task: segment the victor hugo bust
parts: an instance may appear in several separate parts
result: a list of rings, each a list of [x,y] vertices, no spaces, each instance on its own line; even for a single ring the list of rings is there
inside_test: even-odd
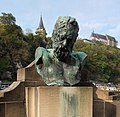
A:
[[[55,85],[59,86],[68,85],[74,85],[80,82],[81,78],[80,79],[81,73],[81,71],[85,62],[85,60],[87,56],[87,54],[83,52],[78,52],[72,51],[73,47],[74,44],[78,35],[79,27],[77,22],[76,19],[69,16],[60,16],[55,24],[52,36],[52,42],[53,40],[52,48],[50,49],[46,49],[42,47],[38,47],[36,50],[35,55],[35,65],[37,69],[37,71],[40,75],[45,83],[48,85]]]

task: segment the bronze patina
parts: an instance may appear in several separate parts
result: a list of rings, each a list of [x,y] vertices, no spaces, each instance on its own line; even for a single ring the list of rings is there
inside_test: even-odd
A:
[[[38,47],[36,50],[35,55],[35,63],[37,70],[37,71],[42,78],[44,82],[48,85],[55,85],[59,86],[68,85],[74,85],[80,82],[81,78],[81,71],[84,65],[87,54],[83,52],[78,52],[72,51],[73,47],[74,44],[78,35],[79,27],[77,22],[76,19],[69,16],[60,16],[55,24],[52,36],[52,42],[53,40],[52,48],[50,49],[46,49],[42,47]]]

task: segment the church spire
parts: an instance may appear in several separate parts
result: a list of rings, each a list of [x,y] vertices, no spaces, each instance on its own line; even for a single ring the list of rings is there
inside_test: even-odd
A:
[[[42,16],[41,14],[39,26],[38,28],[41,29],[45,30],[43,22]]]
[[[47,35],[43,22],[42,16],[41,14],[39,25],[35,33],[37,34],[41,34],[46,36]]]

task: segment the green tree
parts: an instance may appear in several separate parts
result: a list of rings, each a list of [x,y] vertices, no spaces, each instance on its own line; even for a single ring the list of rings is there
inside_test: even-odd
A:
[[[20,26],[16,25],[16,20],[14,16],[10,13],[2,13],[2,16],[0,16],[0,61],[2,65],[3,66],[0,66],[1,73],[2,72],[4,72],[8,70],[9,71],[15,71],[16,73],[17,67],[16,69],[16,64],[21,62],[21,63],[28,58],[28,53],[27,46],[28,44],[24,41],[23,36],[24,38],[22,30]]]
[[[16,21],[15,17],[10,13],[2,13],[2,16],[0,16],[0,24],[7,25],[14,25]]]
[[[83,51],[87,53],[88,55],[88,57],[86,63],[86,67],[89,73],[89,75],[90,79],[103,81],[104,82],[119,82],[120,76],[120,49],[117,48],[104,45],[98,42],[94,43],[86,43],[81,40],[77,40],[74,46],[74,50],[79,51]]]

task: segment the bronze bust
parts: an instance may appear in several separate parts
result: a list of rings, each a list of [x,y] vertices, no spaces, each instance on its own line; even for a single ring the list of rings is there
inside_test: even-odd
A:
[[[55,24],[52,36],[52,42],[53,40],[52,48],[50,49],[46,49],[42,47],[38,47],[36,50],[35,55],[35,63],[37,70],[37,71],[40,75],[45,83],[48,85],[55,85],[59,86],[68,85],[74,85],[80,82],[80,79],[81,71],[84,65],[87,54],[83,52],[78,52],[72,51],[73,47],[74,44],[78,35],[79,27],[77,22],[76,19],[69,16],[60,16]]]

